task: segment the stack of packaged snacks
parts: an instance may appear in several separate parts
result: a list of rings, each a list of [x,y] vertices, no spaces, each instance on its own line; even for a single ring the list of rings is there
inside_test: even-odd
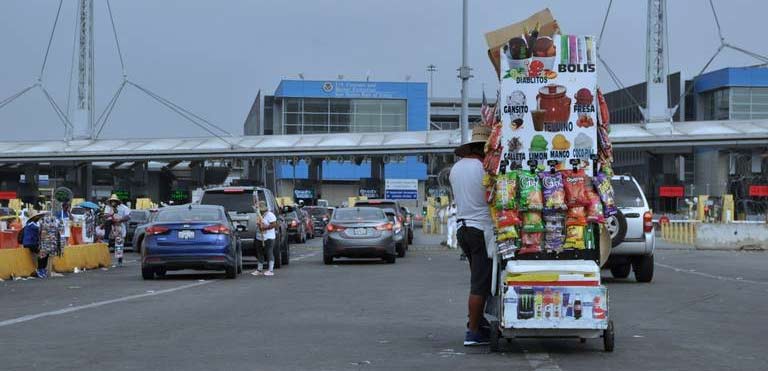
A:
[[[518,174],[515,171],[499,174],[496,179],[493,201],[494,220],[497,234],[497,242],[501,242],[511,240],[518,238],[517,227],[520,223],[520,219],[517,207]]]
[[[566,235],[563,249],[584,249],[585,245],[584,236],[587,223],[586,212],[586,206],[588,202],[586,190],[588,178],[583,169],[577,170],[569,170],[563,171],[566,200],[569,207],[565,221],[566,227]]]
[[[544,230],[542,218],[542,211],[544,206],[542,190],[538,175],[534,171],[521,170],[517,171],[519,179],[519,191],[520,195],[519,208],[522,212],[522,221],[521,246],[518,254],[535,254],[541,252],[542,239]]]
[[[555,171],[546,171],[538,174],[542,183],[544,203],[544,213],[543,215],[545,231],[543,249],[548,253],[558,253],[562,251],[564,241],[563,228],[563,224],[564,218],[563,211],[567,209],[565,191],[562,173]]]

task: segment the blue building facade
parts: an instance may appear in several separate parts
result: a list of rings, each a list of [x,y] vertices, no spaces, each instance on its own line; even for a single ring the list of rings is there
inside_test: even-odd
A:
[[[273,97],[265,97],[265,133],[282,134],[314,134],[424,131],[428,129],[429,115],[429,105],[426,82],[391,82],[283,80],[276,89]],[[364,161],[358,165],[350,162],[324,161],[322,165],[322,180],[356,182],[361,179],[371,177],[371,163]],[[427,167],[414,156],[408,156],[403,159],[392,159],[384,165],[385,178],[427,180]],[[279,164],[276,176],[279,179],[307,179],[309,175],[309,164],[301,161],[294,165],[286,163]]]

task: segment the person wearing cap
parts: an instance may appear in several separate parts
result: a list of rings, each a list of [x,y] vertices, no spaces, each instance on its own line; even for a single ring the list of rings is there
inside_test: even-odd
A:
[[[484,158],[484,146],[490,134],[490,127],[479,125],[473,128],[471,140],[455,149],[455,155],[461,158],[453,166],[449,176],[456,208],[457,238],[459,246],[468,259],[470,267],[470,292],[468,300],[469,323],[464,342],[465,346],[488,344],[490,332],[483,314],[486,300],[491,291],[492,259],[493,247],[488,247],[495,242],[489,209],[486,201],[483,180],[485,172],[482,162]]]
[[[111,228],[109,238],[114,241],[114,252],[118,262],[117,265],[121,267],[123,260],[123,254],[124,242],[127,232],[125,225],[130,218],[130,209],[122,204],[121,200],[113,193],[107,201],[107,205],[104,212],[105,218],[110,221]]]
[[[256,237],[259,242],[257,242],[257,249],[258,261],[257,270],[251,273],[256,276],[260,275],[269,276],[274,276],[274,262],[275,264],[274,248],[276,236],[277,219],[274,213],[270,211],[265,201],[259,201],[258,206],[260,212],[259,227],[259,232]],[[265,260],[268,261],[268,271],[263,271]]]

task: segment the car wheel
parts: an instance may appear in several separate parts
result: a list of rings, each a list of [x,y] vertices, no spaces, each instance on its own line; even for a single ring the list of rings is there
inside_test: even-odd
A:
[[[165,277],[167,273],[167,271],[168,270],[160,268],[162,269],[158,269],[154,272],[156,276],[156,277],[161,278]]]
[[[606,227],[608,231],[611,238],[612,247],[615,247],[622,243],[626,236],[627,230],[627,222],[625,217],[621,210],[617,210],[616,214],[607,218],[606,221]]]
[[[622,279],[628,277],[630,273],[631,269],[631,267],[630,263],[625,263],[623,264],[618,264],[611,266],[610,270],[613,277]]]
[[[329,265],[333,264],[334,259],[332,256],[324,255],[323,257],[323,261],[325,265]]]
[[[142,267],[141,271],[142,273],[142,278],[145,280],[150,280],[154,279],[155,273],[155,272],[152,268]]]
[[[382,259],[388,264],[394,264],[396,261],[397,256],[395,255],[387,255]]]
[[[654,255],[648,255],[646,256],[638,257],[633,260],[632,266],[634,270],[636,281],[645,283],[651,282],[653,277],[654,271]]]
[[[228,279],[233,279],[237,278],[237,269],[236,265],[232,265],[225,268],[225,277]]]
[[[396,247],[397,257],[401,257],[399,258],[405,257],[406,251],[406,243],[405,242],[398,244]]]

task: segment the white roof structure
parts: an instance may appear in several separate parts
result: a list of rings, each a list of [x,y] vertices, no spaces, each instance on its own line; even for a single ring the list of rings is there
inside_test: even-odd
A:
[[[397,155],[439,153],[449,153],[460,144],[459,130],[442,131],[371,133],[344,133],[301,135],[241,136],[220,138],[106,139],[79,141],[28,141],[0,142],[0,163],[32,163],[54,161],[148,161],[188,160],[212,158],[266,158],[304,156],[363,155]],[[611,126],[611,136],[615,148],[675,147],[709,145],[735,146],[748,145],[759,145],[768,146],[768,120],[747,120],[743,121],[710,121],[673,123],[671,130],[647,130],[643,124],[623,124]]]

